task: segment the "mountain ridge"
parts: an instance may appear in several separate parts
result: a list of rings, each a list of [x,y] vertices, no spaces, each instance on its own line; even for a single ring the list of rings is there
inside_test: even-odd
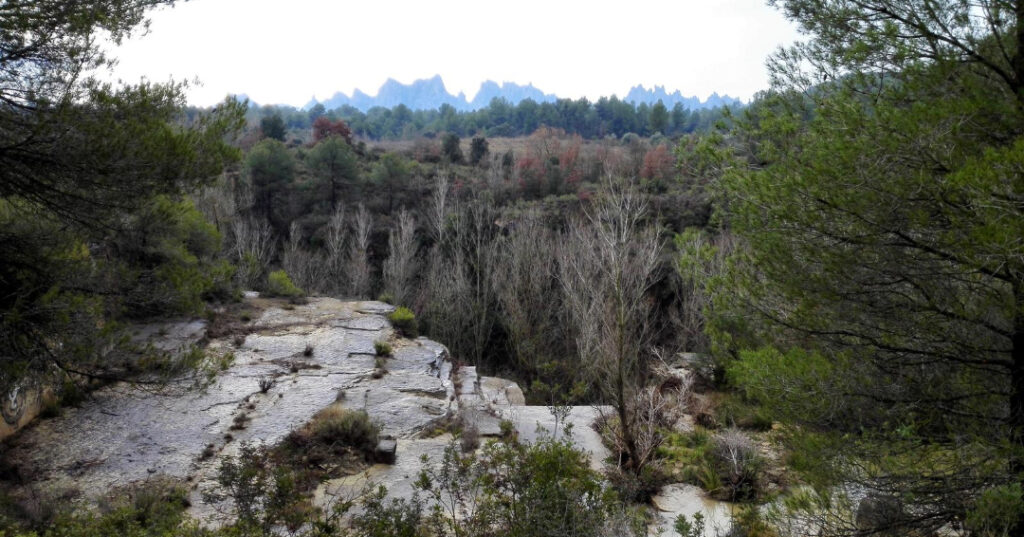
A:
[[[463,91],[454,96],[447,89],[440,74],[430,78],[414,80],[411,84],[404,84],[392,78],[386,80],[375,95],[370,95],[357,88],[350,96],[340,91],[325,99],[319,100],[314,97],[301,108],[307,110],[320,103],[327,109],[333,109],[348,105],[365,112],[374,107],[393,108],[401,104],[412,110],[432,110],[446,104],[458,111],[470,111],[487,107],[494,98],[503,99],[514,105],[529,98],[538,103],[553,102],[559,99],[556,95],[545,93],[530,83],[526,85],[505,81],[500,84],[489,79],[483,82],[472,100],[467,99]],[[659,100],[670,109],[677,103],[690,110],[702,109],[743,103],[740,99],[714,93],[703,100],[695,96],[686,96],[679,90],[670,93],[662,86],[656,85],[648,90],[642,84],[631,87],[623,101],[638,104],[655,105]]]

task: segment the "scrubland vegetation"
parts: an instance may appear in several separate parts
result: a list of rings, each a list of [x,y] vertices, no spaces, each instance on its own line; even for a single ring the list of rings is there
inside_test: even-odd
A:
[[[1015,2],[776,1],[809,39],[770,58],[774,85],[743,110],[700,112],[628,106],[617,100],[510,106],[499,101],[479,112],[387,110],[248,110],[232,99],[211,110],[183,109],[181,86],[146,83],[116,88],[80,76],[81,70],[106,65],[90,39],[100,29],[122,37],[140,25],[150,2],[19,3],[0,6],[0,382],[5,391],[34,375],[80,384],[126,378],[152,383],[203,361],[194,354],[182,364],[131,345],[121,329],[132,322],[176,315],[214,315],[209,305],[237,301],[243,288],[300,302],[308,294],[388,301],[398,307],[389,319],[403,337],[427,336],[447,344],[456,362],[517,380],[531,403],[552,406],[599,403],[615,409],[598,427],[613,453],[606,476],[594,473],[574,445],[553,439],[522,445],[513,436],[460,451],[456,442],[418,481],[418,497],[396,501],[375,490],[328,513],[310,507],[307,495],[316,482],[371,462],[378,432],[367,416],[330,407],[278,446],[252,447],[221,465],[220,479],[235,505],[237,522],[219,531],[196,528],[182,517],[186,497],[175,484],[117,494],[99,512],[62,512],[55,501],[32,506],[0,502],[10,534],[77,535],[243,535],[290,531],[314,535],[628,535],[642,531],[642,503],[669,480],[694,483],[716,498],[749,504],[736,512],[733,535],[1020,535],[1024,529],[1024,149],[1024,9]],[[701,520],[680,520],[675,527],[688,536],[706,531]],[[682,361],[691,373],[684,382],[664,370]],[[383,340],[375,347],[381,365],[392,350]]]

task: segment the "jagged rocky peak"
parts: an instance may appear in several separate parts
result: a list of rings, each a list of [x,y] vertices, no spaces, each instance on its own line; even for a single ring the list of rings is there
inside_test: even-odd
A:
[[[660,100],[666,107],[671,108],[677,103],[682,104],[684,108],[693,109],[711,108],[729,105],[741,104],[742,100],[726,95],[721,97],[716,91],[703,100],[695,96],[684,96],[679,90],[669,93],[664,86],[655,85],[650,90],[641,85],[637,85],[630,89],[623,101],[635,103],[653,105]]]
[[[306,103],[305,110],[319,103],[328,109],[351,106],[365,112],[374,107],[392,108],[401,104],[413,110],[432,110],[446,104],[460,111],[474,110],[486,107],[495,99],[502,99],[514,105],[528,99],[538,102],[554,102],[559,98],[555,95],[543,92],[531,83],[524,85],[506,81],[500,83],[490,80],[483,81],[471,102],[462,91],[455,95],[449,93],[440,74],[429,78],[418,79],[406,84],[392,78],[387,79],[372,97],[358,88],[349,96],[339,91],[329,98],[320,102],[315,98]],[[650,90],[639,84],[631,89],[624,100],[637,104],[645,103],[651,105],[660,100],[669,108],[680,102],[687,109],[707,108],[740,103],[739,99],[714,93],[705,100],[692,96],[684,96],[679,90],[669,93],[664,86],[655,86]]]

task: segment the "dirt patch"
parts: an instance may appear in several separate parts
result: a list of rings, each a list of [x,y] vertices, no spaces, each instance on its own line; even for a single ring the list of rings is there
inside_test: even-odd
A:
[[[254,321],[260,318],[265,310],[271,307],[284,305],[286,301],[263,298],[247,298],[240,302],[227,304],[220,310],[216,311],[207,328],[207,340],[223,339],[228,340],[240,337],[244,340],[244,336],[259,330]]]

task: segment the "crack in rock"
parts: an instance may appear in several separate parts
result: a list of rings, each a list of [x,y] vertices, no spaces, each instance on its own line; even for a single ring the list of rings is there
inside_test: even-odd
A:
[[[212,409],[220,406],[235,405],[241,404],[242,400],[232,400],[234,401],[229,401],[214,403],[206,407],[199,409],[198,412],[207,412]]]

